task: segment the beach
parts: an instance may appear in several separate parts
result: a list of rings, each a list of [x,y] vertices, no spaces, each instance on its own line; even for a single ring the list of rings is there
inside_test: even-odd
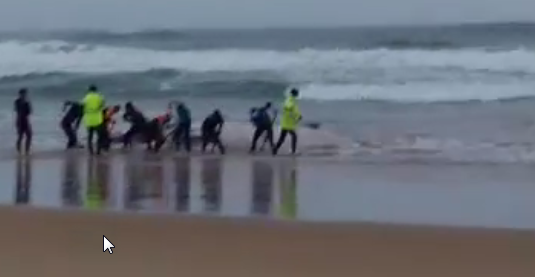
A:
[[[0,274],[7,276],[93,276],[97,274],[118,274],[128,276],[174,276],[178,274],[189,276],[433,276],[533,276],[535,272],[532,262],[535,252],[535,230],[533,173],[530,167],[500,165],[472,166],[402,164],[398,165],[365,164],[347,161],[329,161],[312,157],[286,158],[227,156],[157,156],[140,153],[111,155],[94,161],[79,153],[51,153],[46,156],[20,159],[2,159],[0,169],[4,182],[0,196],[0,218],[4,235],[3,245],[8,248],[0,262]],[[101,251],[103,235],[114,244],[113,254]]]
[[[0,258],[0,276],[48,276],[53,277],[109,275],[130,276],[203,276],[256,277],[264,276],[461,277],[535,277],[535,139],[535,54],[535,24],[506,23],[445,26],[252,30],[146,30],[126,32],[70,30],[66,31],[0,33],[0,171],[0,218],[5,249]],[[165,148],[158,156],[136,148],[129,153],[117,149],[98,158],[90,158],[84,150],[64,152],[65,136],[60,127],[62,102],[82,100],[90,83],[97,85],[108,105],[123,105],[130,100],[149,119],[166,112],[169,102],[180,101],[188,105],[195,126],[215,109],[221,110],[226,122],[221,138],[228,147],[227,155],[200,154],[196,144],[192,155],[178,154]],[[286,145],[277,157],[264,153],[248,155],[251,132],[249,109],[270,102],[279,111],[289,89],[300,89],[298,103],[303,119],[299,132],[299,156],[286,155]],[[27,86],[32,107],[33,153],[25,158],[14,153],[13,101],[19,88]],[[124,132],[130,127],[119,115],[112,134]],[[113,254],[101,251],[104,235],[114,244]],[[80,141],[85,141],[85,131],[79,130]]]

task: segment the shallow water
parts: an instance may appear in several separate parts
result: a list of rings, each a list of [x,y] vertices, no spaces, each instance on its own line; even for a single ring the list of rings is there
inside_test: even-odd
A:
[[[465,226],[475,226],[535,229],[535,171],[529,166],[487,165],[418,165],[414,164],[378,165],[343,162],[323,162],[312,159],[270,159],[199,157],[150,157],[132,154],[128,159],[118,156],[92,162],[78,155],[66,155],[62,158],[9,161],[0,161],[0,172],[4,182],[0,189],[0,203],[46,207],[80,208],[102,210],[126,210],[144,212],[211,214],[226,216],[247,216],[319,221],[360,221]]]

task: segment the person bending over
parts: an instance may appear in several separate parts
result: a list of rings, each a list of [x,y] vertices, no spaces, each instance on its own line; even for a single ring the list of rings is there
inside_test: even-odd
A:
[[[164,135],[164,131],[171,120],[171,114],[168,112],[158,116],[153,119],[148,123],[145,131],[147,144],[147,150],[151,150],[157,153],[164,144],[166,140],[166,136]]]
[[[131,148],[133,141],[134,137],[140,135],[145,136],[145,129],[147,125],[147,118],[130,102],[125,103],[125,112],[123,116],[123,119],[131,124],[130,128],[123,136],[123,148]],[[146,136],[145,139],[146,142]]]
[[[63,107],[64,114],[61,120],[60,125],[67,138],[66,148],[69,149],[81,147],[78,140],[77,132],[83,116],[83,105],[78,102],[70,101],[65,101]]]
[[[30,150],[32,141],[32,128],[30,120],[30,117],[33,112],[31,103],[27,97],[27,88],[23,88],[18,91],[19,96],[14,102],[14,111],[16,115],[15,124],[17,134],[16,147],[17,152],[21,153],[21,148],[22,140],[25,140],[25,151],[27,154]]]
[[[268,102],[262,107],[251,109],[251,120],[255,128],[250,149],[251,153],[255,152],[258,140],[265,134],[265,138],[262,145],[263,145],[267,142],[270,145],[272,152],[274,148],[273,135],[273,120],[271,117],[269,112],[272,106],[271,102]]]
[[[281,117],[281,132],[277,143],[273,151],[273,155],[276,155],[284,142],[288,134],[291,136],[291,148],[292,154],[296,154],[297,140],[297,135],[296,131],[299,123],[302,119],[302,117],[297,104],[297,99],[299,95],[299,91],[296,89],[292,89],[289,96],[288,96],[283,105],[283,109]]]
[[[225,148],[221,141],[220,137],[224,123],[223,117],[220,111],[216,109],[215,111],[211,113],[208,117],[206,117],[202,124],[201,129],[202,147],[201,149],[203,153],[206,151],[206,147],[210,144],[214,144],[214,147],[218,147],[221,154],[225,154]]]

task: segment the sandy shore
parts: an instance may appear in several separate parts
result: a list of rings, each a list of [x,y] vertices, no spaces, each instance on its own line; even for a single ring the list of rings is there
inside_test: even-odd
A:
[[[3,245],[8,249],[0,261],[0,276],[94,276],[100,274],[127,276],[335,276],[440,276],[535,277],[535,222],[533,198],[535,173],[530,167],[491,166],[367,165],[302,158],[298,159],[232,156],[226,157],[160,157],[141,155],[113,155],[93,161],[81,155],[49,152],[29,158],[16,160],[5,157],[0,162],[0,171],[4,184],[0,189],[0,219],[4,236]],[[101,251],[103,234],[116,246],[112,255]],[[85,208],[101,210],[91,212]]]
[[[463,276],[493,276],[528,277],[535,276],[533,261],[535,254],[535,232],[495,231],[479,229],[456,229],[359,224],[323,224],[196,217],[156,216],[81,212],[47,211],[25,208],[1,208],[0,213],[4,238],[2,244],[7,249],[0,260],[0,275],[5,276],[78,276],[82,277],[106,274],[117,276],[145,277],[150,276],[301,276],[305,277],[324,276],[429,276],[440,277]],[[102,252],[102,238],[103,234],[116,246],[112,254]]]

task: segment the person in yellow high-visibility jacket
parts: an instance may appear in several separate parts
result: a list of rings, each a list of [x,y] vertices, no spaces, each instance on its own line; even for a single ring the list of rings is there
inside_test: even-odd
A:
[[[87,144],[90,154],[94,154],[93,145],[93,138],[96,133],[97,136],[97,155],[100,154],[101,149],[103,144],[102,137],[102,131],[104,120],[104,114],[105,102],[103,97],[98,91],[97,86],[91,85],[86,95],[82,101],[83,107],[83,122],[86,128],[88,133],[87,140]]]
[[[284,142],[288,134],[291,136],[291,146],[292,154],[296,154],[297,142],[297,133],[296,133],[298,125],[302,118],[299,108],[297,104],[297,99],[299,95],[299,91],[296,89],[292,89],[289,96],[286,99],[283,105],[282,112],[280,119],[280,126],[281,132],[277,143],[273,150],[273,154],[276,155],[278,151]]]

